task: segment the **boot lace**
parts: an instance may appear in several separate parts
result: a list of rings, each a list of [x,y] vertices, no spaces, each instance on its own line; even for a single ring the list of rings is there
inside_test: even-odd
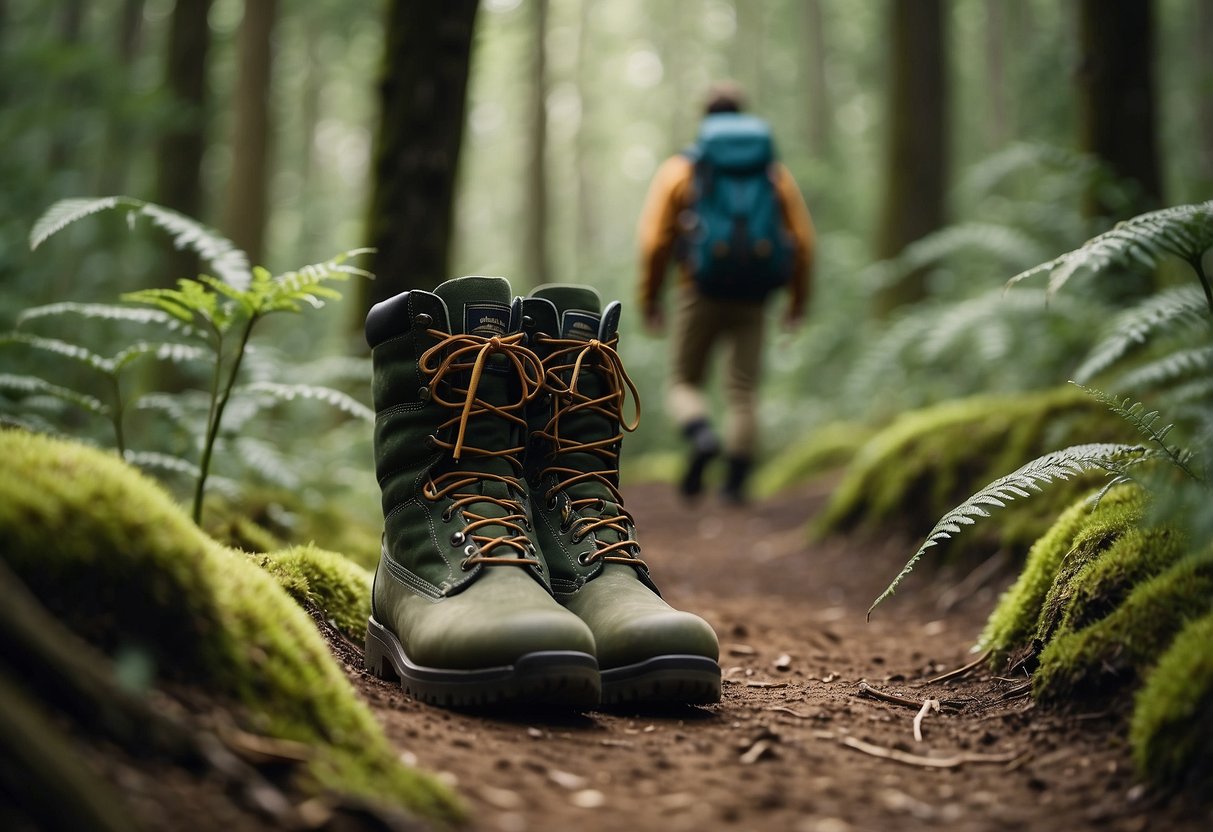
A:
[[[521,344],[522,334],[488,337],[429,329],[427,333],[439,341],[420,356],[419,369],[427,378],[428,395],[434,403],[455,412],[428,438],[435,447],[445,449],[456,463],[468,458],[500,458],[506,460],[517,475],[511,476],[476,470],[468,463],[428,479],[421,492],[427,501],[451,500],[442,517],[447,521],[458,511],[468,523],[460,534],[469,541],[461,566],[466,572],[477,564],[542,566],[542,562],[526,534],[530,524],[521,501],[478,492],[476,486],[489,482],[505,484],[507,494],[525,494],[520,457],[524,447],[486,449],[475,446],[468,438],[468,425],[475,419],[498,417],[525,429],[527,424],[524,413],[526,405],[538,395],[542,384],[542,366],[537,356]],[[519,400],[499,406],[476,396],[489,360],[493,355],[504,355],[519,381]],[[487,516],[472,509],[473,504],[491,504],[503,510],[503,516]],[[504,527],[506,533],[495,535],[478,533],[490,526]],[[454,441],[444,441],[440,435],[457,426]],[[512,550],[503,555],[491,555],[497,549]],[[455,398],[446,399],[444,390]]]
[[[638,390],[626,372],[616,349],[617,337],[608,341],[549,338],[540,334],[536,343],[551,349],[543,364],[546,385],[553,391],[554,407],[550,420],[538,436],[551,451],[550,462],[541,472],[541,478],[552,474],[557,480],[543,495],[549,506],[554,507],[558,493],[564,491],[568,498],[561,514],[566,528],[573,528],[575,542],[591,534],[595,534],[596,550],[581,561],[585,566],[598,561],[621,563],[644,569],[648,567],[639,556],[640,546],[629,534],[635,520],[623,506],[623,498],[618,486],[620,448],[624,433],[634,431],[639,424],[640,407]],[[619,427],[614,434],[584,441],[584,437],[566,435],[561,432],[561,421],[581,412],[591,413]],[[608,514],[606,501],[599,497],[573,498],[570,487],[588,481],[604,486],[618,513]],[[600,462],[592,471],[559,465],[562,455],[587,453]],[[586,368],[595,373],[605,382],[605,391],[596,397],[588,394],[578,385]],[[630,393],[633,407],[631,420],[623,419],[625,401]],[[618,540],[611,542],[598,532],[616,531]],[[577,516],[581,509],[589,510],[590,516]]]

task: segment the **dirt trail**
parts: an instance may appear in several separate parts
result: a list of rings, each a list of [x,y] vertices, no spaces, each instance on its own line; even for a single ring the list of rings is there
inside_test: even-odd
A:
[[[863,611],[907,556],[908,541],[893,539],[806,544],[803,525],[825,496],[810,490],[738,512],[707,503],[690,513],[662,486],[644,486],[627,491],[646,556],[667,599],[710,620],[722,642],[723,700],[718,706],[657,711],[613,710],[561,716],[538,712],[488,716],[447,711],[415,703],[395,687],[360,672],[355,655],[344,656],[351,675],[404,756],[452,781],[471,804],[476,830],[643,830],[770,829],[821,832],[872,830],[1096,829],[1100,830],[1205,829],[1208,822],[1154,800],[1135,784],[1121,713],[1085,713],[1066,719],[1036,709],[1015,681],[981,675],[920,688],[917,682],[967,662],[968,650],[1008,573],[971,592],[948,592],[956,580],[926,567],[868,624]],[[919,703],[932,696],[951,706],[923,717],[921,743],[912,736],[917,709],[860,696],[860,681]],[[861,744],[932,758],[972,757],[954,768],[929,767],[871,756],[851,746]]]

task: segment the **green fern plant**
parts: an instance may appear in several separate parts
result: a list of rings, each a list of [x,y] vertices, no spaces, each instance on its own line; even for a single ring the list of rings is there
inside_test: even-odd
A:
[[[1135,478],[1135,469],[1144,463],[1159,461],[1184,475],[1170,502],[1189,513],[1192,505],[1207,505],[1210,478],[1200,466],[1201,453],[1169,441],[1174,424],[1164,424],[1160,411],[1130,397],[1121,397],[1079,384],[1082,389],[1115,412],[1147,441],[1147,445],[1115,444],[1078,445],[1047,454],[990,483],[941,518],[905,566],[869,608],[869,613],[893,593],[927,551],[1012,500],[1026,497],[1046,483],[1071,478],[1086,470],[1103,470],[1111,481],[1096,499],[1114,485]],[[1050,274],[1048,294],[1055,293],[1077,274],[1086,273],[1099,277],[1119,269],[1153,269],[1167,256],[1179,257],[1191,266],[1203,290],[1205,305],[1198,317],[1204,324],[1193,328],[1207,339],[1213,308],[1213,295],[1203,264],[1204,255],[1213,247],[1213,201],[1148,213],[1122,223],[1075,250],[1012,277],[1008,288],[1035,275]],[[1095,348],[1079,370],[1083,378],[1112,369],[1134,348],[1159,332],[1172,333],[1196,317],[1198,296],[1191,292],[1171,291],[1147,300],[1116,320],[1119,329]],[[1204,344],[1174,349],[1127,377],[1132,381],[1164,382],[1183,377],[1188,370],[1208,367],[1208,347]],[[1208,398],[1213,389],[1207,384],[1195,391],[1205,398],[1191,427],[1203,447],[1206,466],[1213,432]],[[1189,492],[1193,488],[1198,495],[1194,501]]]
[[[360,419],[373,419],[369,409],[341,391],[319,386],[259,382],[240,389],[237,385],[253,331],[260,321],[273,314],[321,307],[342,297],[330,284],[370,274],[348,262],[368,249],[349,250],[331,259],[276,275],[261,267],[250,268],[247,255],[215,231],[173,210],[129,197],[117,196],[94,199],[70,199],[54,203],[36,223],[30,235],[31,250],[76,221],[106,211],[123,211],[132,227],[142,217],[171,235],[176,246],[193,250],[215,273],[178,281],[176,288],[154,288],[125,293],[121,299],[136,306],[60,303],[25,311],[17,325],[69,315],[159,327],[186,342],[139,341],[107,357],[66,341],[19,332],[0,337],[0,343],[17,344],[86,364],[107,378],[111,392],[108,403],[32,376],[0,376],[0,390],[50,395],[111,420],[119,453],[133,462],[187,474],[194,478],[193,519],[199,523],[216,445],[234,395],[254,400],[264,397],[285,401],[302,398],[324,402]],[[196,464],[170,455],[127,449],[122,420],[134,399],[124,398],[120,373],[137,358],[147,355],[172,362],[207,361],[210,378]],[[149,395],[143,404],[183,422],[186,412],[182,395]]]

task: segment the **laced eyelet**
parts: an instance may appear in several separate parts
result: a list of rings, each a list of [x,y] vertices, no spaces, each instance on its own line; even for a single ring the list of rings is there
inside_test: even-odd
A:
[[[571,543],[576,544],[580,543],[584,539],[586,535],[580,532],[574,532],[570,539]]]
[[[558,498],[556,495],[552,495],[548,500],[547,505],[547,510],[555,510],[558,505]]]
[[[432,501],[436,499],[436,492],[431,488],[429,484],[425,484],[422,489],[422,496],[426,499]]]
[[[428,386],[421,386],[418,391],[418,396],[420,401],[425,402],[430,400],[431,396]]]
[[[590,565],[590,561],[589,559],[593,553],[585,552],[578,555],[576,559],[579,565],[584,566]]]
[[[462,559],[459,564],[461,571],[467,572],[472,568],[472,564],[470,563],[468,559]]]
[[[451,535],[450,540],[451,545],[457,547],[463,545],[466,538],[465,534],[461,531],[456,531]]]
[[[599,497],[595,505],[595,511],[602,512],[606,511],[606,500]]]
[[[450,507],[449,507],[443,511],[441,515],[441,519],[444,524],[450,522],[453,516],[453,513]]]
[[[464,549],[464,553],[467,558],[471,558],[477,555],[478,551],[476,546],[473,544],[468,544]]]

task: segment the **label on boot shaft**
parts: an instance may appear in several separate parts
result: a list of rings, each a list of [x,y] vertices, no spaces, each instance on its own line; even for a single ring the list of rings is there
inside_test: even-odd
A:
[[[508,305],[490,302],[479,302],[464,304],[464,333],[489,338],[496,336],[504,336],[508,328],[510,313]]]
[[[562,326],[562,336],[567,339],[586,341],[599,337],[600,315],[580,310],[568,310],[563,313]]]

